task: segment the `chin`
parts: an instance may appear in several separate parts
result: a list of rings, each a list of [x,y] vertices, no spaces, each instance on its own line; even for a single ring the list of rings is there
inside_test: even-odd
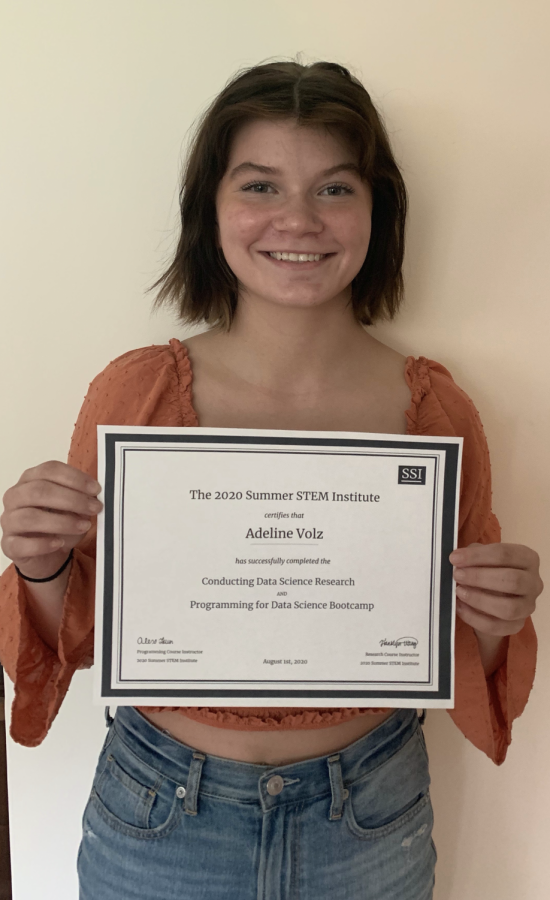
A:
[[[342,291],[327,292],[326,289],[321,293],[318,285],[313,288],[306,290],[272,292],[274,291],[250,290],[246,291],[248,298],[254,302],[261,302],[279,306],[285,308],[304,308],[320,307],[332,301],[341,303]]]

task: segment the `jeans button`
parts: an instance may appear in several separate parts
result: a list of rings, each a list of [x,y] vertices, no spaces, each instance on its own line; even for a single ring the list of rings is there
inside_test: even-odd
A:
[[[283,778],[279,775],[275,775],[270,777],[267,783],[266,787],[268,794],[274,796],[279,794],[283,790],[284,784]]]
[[[186,794],[186,788],[182,786],[178,786],[176,790],[176,796],[180,799],[184,798]]]

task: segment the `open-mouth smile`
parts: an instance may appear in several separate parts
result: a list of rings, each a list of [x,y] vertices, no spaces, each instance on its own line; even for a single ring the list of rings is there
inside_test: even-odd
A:
[[[301,263],[308,262],[319,261],[324,258],[328,254],[314,253],[302,253],[282,251],[269,251],[269,256],[275,259]]]
[[[309,268],[314,268],[328,258],[335,254],[329,253],[315,253],[283,251],[261,251],[262,255],[276,263],[286,268],[293,268],[299,266]]]

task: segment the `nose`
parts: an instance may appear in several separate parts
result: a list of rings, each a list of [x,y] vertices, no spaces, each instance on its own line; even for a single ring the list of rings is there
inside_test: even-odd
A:
[[[323,224],[308,198],[299,196],[294,196],[286,199],[278,209],[273,218],[272,223],[276,231],[296,235],[322,232]]]

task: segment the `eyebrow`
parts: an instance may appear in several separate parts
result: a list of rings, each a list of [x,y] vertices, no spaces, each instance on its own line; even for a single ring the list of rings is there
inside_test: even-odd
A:
[[[250,161],[246,161],[235,167],[230,173],[229,178],[233,179],[246,172],[251,171],[266,175],[281,176],[281,170],[273,167],[257,164]],[[340,171],[350,171],[361,177],[360,168],[354,163],[349,162],[338,164],[325,170],[320,173],[320,177],[328,177]]]

